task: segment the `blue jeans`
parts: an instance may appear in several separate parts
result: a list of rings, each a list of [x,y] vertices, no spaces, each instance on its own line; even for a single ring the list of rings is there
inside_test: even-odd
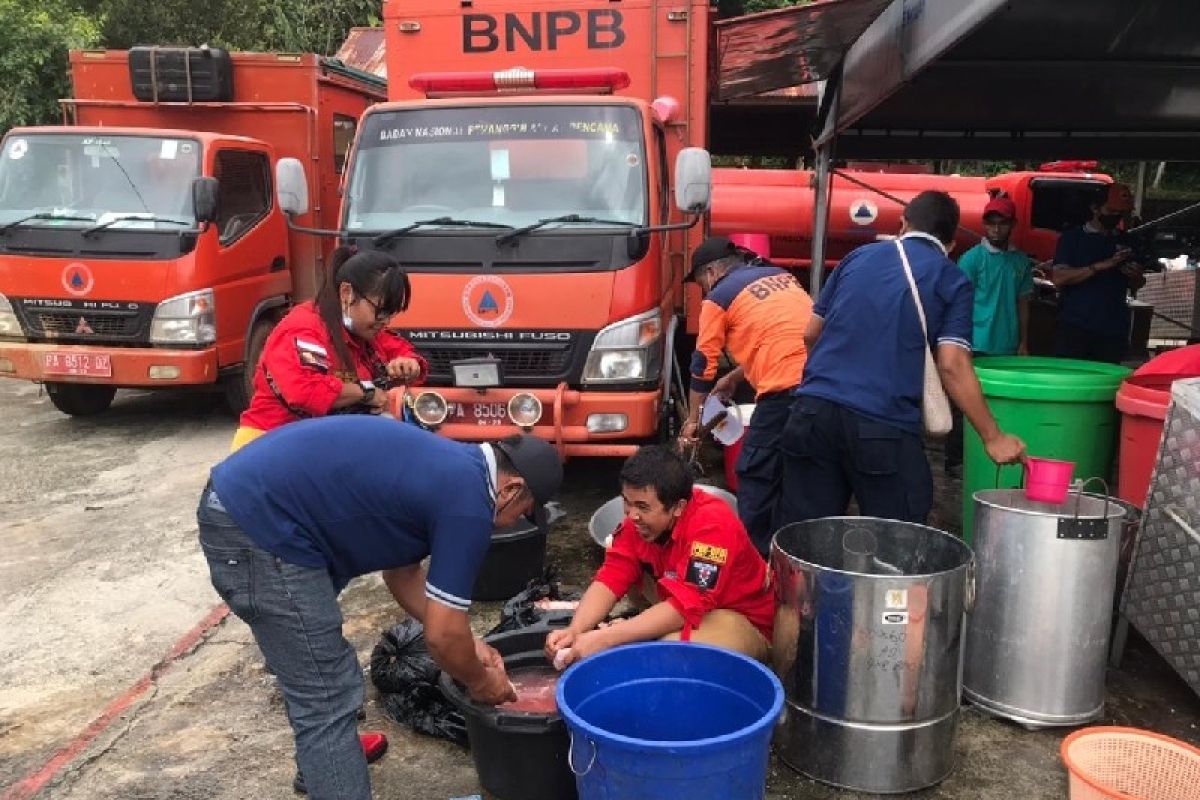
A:
[[[370,800],[371,792],[365,757],[357,733],[356,714],[364,699],[364,687],[356,652],[342,634],[343,620],[333,582],[326,571],[291,564],[256,546],[228,514],[211,488],[204,489],[197,513],[200,543],[209,566],[213,586],[234,613],[249,626],[267,664],[277,678],[295,739],[296,760],[312,800]]]
[[[757,550],[765,557],[769,557],[770,543],[775,531],[772,524],[781,478],[779,441],[794,399],[787,390],[758,398],[736,467],[738,514]]]

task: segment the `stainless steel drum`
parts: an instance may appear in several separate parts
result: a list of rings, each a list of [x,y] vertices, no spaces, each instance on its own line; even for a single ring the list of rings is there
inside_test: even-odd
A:
[[[1081,724],[1098,718],[1103,711],[1105,674],[1118,562],[1127,506],[1102,496],[1072,492],[1064,505],[1029,501],[1020,489],[983,491],[974,494],[977,599],[968,630],[964,679],[964,696],[986,711],[1032,727]]]
[[[872,793],[903,793],[936,784],[950,772],[959,706],[964,616],[970,593],[972,552],[959,538],[925,526],[875,518],[849,517],[812,520],[788,526],[776,533],[771,552],[777,600],[773,649],[774,666],[784,685],[787,699],[783,719],[775,739],[778,753],[786,763],[810,777],[841,787]]]

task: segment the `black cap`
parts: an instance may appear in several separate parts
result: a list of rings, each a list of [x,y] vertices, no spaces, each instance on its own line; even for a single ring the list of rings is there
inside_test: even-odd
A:
[[[560,488],[563,476],[562,462],[555,447],[544,440],[532,435],[522,434],[517,438],[494,442],[493,446],[505,454],[519,475],[523,479],[533,495],[536,506],[540,507],[553,498]]]
[[[691,261],[691,269],[684,281],[694,281],[697,271],[702,267],[710,263],[721,259],[730,256],[743,254],[744,251],[727,238],[722,236],[713,236],[707,238],[693,251]]]

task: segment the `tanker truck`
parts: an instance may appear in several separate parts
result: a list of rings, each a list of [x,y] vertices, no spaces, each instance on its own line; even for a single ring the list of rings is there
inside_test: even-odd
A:
[[[1089,206],[1098,200],[1111,180],[1110,176],[1079,171],[1070,163],[1065,170],[1047,164],[1042,171],[1003,173],[992,178],[841,170],[832,179],[826,255],[834,264],[854,248],[899,231],[903,204],[922,191],[933,189],[949,192],[961,207],[961,221],[955,248],[958,255],[978,243],[982,236],[982,210],[991,197],[1002,194],[1014,200],[1017,210],[1012,243],[1041,263],[1052,259],[1060,232],[1089,219]],[[798,271],[803,283],[810,260],[813,232],[814,175],[811,171],[789,170],[717,169],[713,171],[712,232],[727,235],[757,234],[768,238],[762,254],[778,264]]]
[[[679,364],[697,327],[700,298],[696,285],[681,282],[690,252],[706,232],[700,221],[710,202],[712,232],[770,234],[772,257],[804,272],[811,233],[811,174],[793,171],[710,170],[707,156],[710,11],[709,0],[567,0],[552,7],[532,0],[386,0],[384,10],[389,101],[365,113],[353,149],[337,234],[356,247],[386,250],[408,267],[415,301],[395,322],[431,363],[427,388],[407,400],[407,411],[424,424],[456,439],[485,442],[524,429],[553,442],[563,456],[626,456],[642,443],[673,433],[685,395]],[[1095,191],[1103,177],[1026,174],[992,180],[905,175],[901,186],[878,174],[866,177],[903,199],[934,185],[956,193],[968,224],[994,190],[1008,191],[1022,205],[1021,244],[1052,236],[1073,193]],[[835,183],[834,257],[880,234],[896,233],[899,206],[842,179]],[[297,218],[309,209],[296,164],[283,161],[277,179],[281,207]]]

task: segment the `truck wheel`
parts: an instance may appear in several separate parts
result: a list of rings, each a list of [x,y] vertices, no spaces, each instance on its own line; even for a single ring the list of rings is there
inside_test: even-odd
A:
[[[263,319],[256,323],[251,332],[247,343],[246,360],[241,371],[229,376],[225,384],[226,402],[232,412],[238,416],[248,407],[254,392],[253,383],[255,373],[267,339],[276,324],[273,320]]]
[[[45,384],[51,401],[56,408],[66,414],[74,416],[91,416],[101,413],[109,408],[115,396],[116,388],[105,385],[50,382]]]

